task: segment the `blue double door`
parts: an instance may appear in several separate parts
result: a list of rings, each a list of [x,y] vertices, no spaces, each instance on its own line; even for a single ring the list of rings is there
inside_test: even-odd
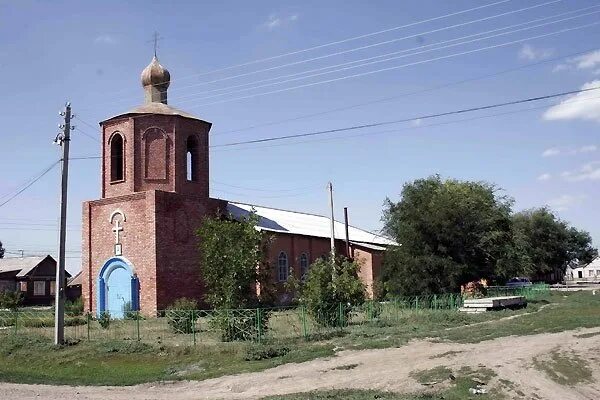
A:
[[[98,309],[99,313],[106,312],[110,313],[111,318],[124,318],[126,311],[138,310],[138,289],[137,278],[133,273],[131,265],[121,258],[115,258],[106,262],[100,273],[98,281],[99,290],[98,303]]]

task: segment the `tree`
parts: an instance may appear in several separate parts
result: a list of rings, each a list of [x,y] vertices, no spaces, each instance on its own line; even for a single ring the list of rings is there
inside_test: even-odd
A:
[[[0,242],[0,259],[3,258],[4,258],[5,250],[3,247],[3,245],[1,241]]]
[[[219,309],[249,308],[268,303],[272,300],[271,295],[268,264],[265,259],[266,253],[265,249],[269,239],[263,232],[256,229],[258,218],[255,213],[250,213],[247,217],[238,221],[230,218],[214,217],[205,219],[197,232],[200,242],[201,264],[202,275],[206,286],[205,290],[205,301],[213,307]],[[257,283],[260,288],[260,294],[257,294]]]
[[[494,279],[499,269],[519,270],[524,268],[524,254],[515,248],[514,232],[511,226],[511,215],[512,199],[498,194],[498,190],[494,185],[483,182],[467,182],[455,180],[442,180],[438,175],[404,184],[400,201],[395,203],[387,198],[384,209],[384,231],[402,245],[388,250],[385,255],[382,273],[386,291],[393,295],[408,295],[434,293],[457,292],[462,284],[481,278]]]
[[[592,245],[592,240],[589,233],[572,227],[566,222],[557,218],[547,207],[519,212],[512,217],[514,228],[525,243],[523,247],[530,261],[530,269],[531,275],[541,277],[559,270],[562,275],[568,264],[577,261],[585,264],[591,262],[598,254],[597,250]]]
[[[322,258],[315,261],[310,267],[310,271],[304,283],[300,285],[300,302],[306,306],[308,313],[322,326],[338,326],[343,325],[351,310],[350,306],[362,304],[365,298],[365,287],[358,275],[360,267],[359,262],[337,257],[334,262],[329,258]],[[340,303],[343,308],[340,310]],[[345,315],[344,319],[340,318]]]

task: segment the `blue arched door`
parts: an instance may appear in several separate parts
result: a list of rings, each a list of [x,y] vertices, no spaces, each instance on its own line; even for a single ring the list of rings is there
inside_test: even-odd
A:
[[[128,261],[121,257],[115,257],[106,262],[100,272],[98,279],[98,313],[109,312],[112,318],[123,318],[126,311],[139,309],[138,302],[138,282],[131,265]]]

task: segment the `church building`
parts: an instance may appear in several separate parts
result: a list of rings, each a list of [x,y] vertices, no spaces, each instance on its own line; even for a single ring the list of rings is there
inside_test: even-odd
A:
[[[142,72],[141,79],[144,91],[144,105],[100,122],[102,139],[101,199],[83,202],[82,265],[81,283],[85,309],[94,313],[108,311],[117,319],[127,310],[139,310],[148,316],[166,308],[177,299],[184,297],[196,299],[201,303],[203,295],[202,271],[195,232],[204,217],[224,213],[236,218],[243,217],[254,209],[259,217],[258,229],[270,232],[274,238],[268,252],[274,282],[285,282],[291,270],[299,278],[310,271],[310,263],[330,252],[330,220],[326,217],[217,199],[209,197],[209,132],[212,124],[168,105],[167,92],[171,76],[155,57]],[[351,257],[362,260],[360,276],[372,296],[372,283],[378,276],[385,247],[395,243],[387,238],[350,226],[347,247],[344,223],[335,222],[335,244],[339,254],[346,254],[348,247]]]

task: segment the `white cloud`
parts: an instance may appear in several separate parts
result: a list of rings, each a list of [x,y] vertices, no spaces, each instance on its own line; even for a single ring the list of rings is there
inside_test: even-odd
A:
[[[597,74],[600,72],[597,68],[600,67],[600,50],[596,50],[591,52],[575,57],[569,59],[564,63],[556,66],[553,71],[557,72],[570,69],[585,70],[593,70],[592,73]]]
[[[550,149],[546,149],[542,154],[542,157],[550,157],[559,155],[561,152],[561,150],[557,148],[548,148]]]
[[[572,96],[558,104],[551,107],[544,113],[543,118],[547,120],[571,120],[575,119],[590,120],[600,122],[600,90],[592,90],[590,91],[578,93]],[[600,88],[600,80],[594,80],[583,85],[581,89]]]
[[[551,57],[554,53],[554,49],[546,48],[536,48],[529,44],[523,44],[518,54],[519,58],[524,60],[533,61],[545,59]]]
[[[576,148],[561,148],[555,147],[546,149],[542,154],[542,157],[549,157],[561,155],[573,155],[596,152],[598,149],[597,145],[586,145]]]
[[[581,203],[586,199],[586,195],[575,195],[565,194],[556,198],[548,200],[547,204],[551,207],[557,211],[563,211],[567,210],[572,207]]]
[[[94,43],[101,44],[112,44],[116,43],[116,38],[108,34],[103,34],[98,36],[94,39]]]
[[[419,119],[412,120],[410,123],[412,127],[418,127],[422,125],[422,119],[419,118]]]
[[[542,181],[547,181],[551,179],[552,177],[552,175],[548,173],[541,174],[543,175],[538,176],[537,180]]]
[[[283,16],[274,13],[268,16],[267,21],[260,25],[265,28],[270,31],[271,31],[296,22],[299,18],[299,14],[294,14]]]
[[[579,170],[575,171],[566,171],[561,174],[562,177],[567,180],[572,182],[591,181],[595,181],[600,180],[600,161],[595,161],[583,165]]]
[[[582,146],[579,150],[580,153],[587,153],[594,152],[598,150],[598,146],[594,145],[588,145],[586,146]]]

